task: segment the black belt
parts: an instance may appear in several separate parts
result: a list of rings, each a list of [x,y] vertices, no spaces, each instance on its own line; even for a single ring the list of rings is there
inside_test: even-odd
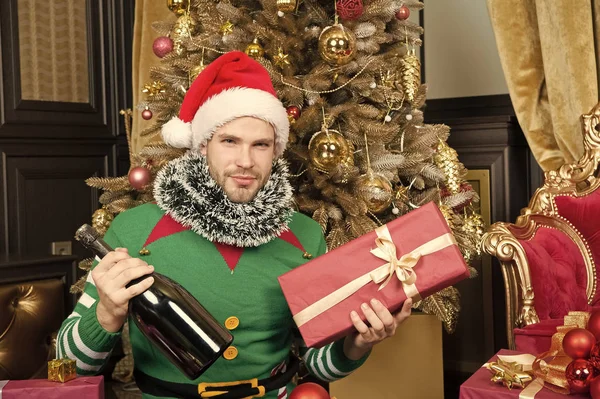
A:
[[[134,378],[139,389],[144,393],[159,397],[163,396],[187,399],[198,398],[231,399],[238,399],[250,397],[261,397],[267,392],[280,388],[288,384],[292,379],[298,370],[300,362],[296,356],[291,356],[290,361],[285,372],[279,373],[267,378],[242,381],[238,381],[230,383],[202,383],[198,385],[194,384],[178,383],[166,381],[152,377],[136,369],[134,371]],[[204,396],[200,394],[200,387],[204,392]]]

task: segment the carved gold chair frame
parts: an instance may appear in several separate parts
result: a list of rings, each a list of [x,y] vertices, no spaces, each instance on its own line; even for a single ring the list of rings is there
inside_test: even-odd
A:
[[[558,213],[555,198],[559,196],[583,197],[591,193],[599,187],[598,166],[600,159],[600,103],[588,114],[582,115],[582,124],[584,136],[584,154],[578,162],[564,165],[557,170],[546,172],[544,185],[536,190],[527,207],[522,209],[515,223],[497,222],[491,226],[483,237],[482,243],[483,251],[495,257],[500,261],[505,285],[507,331],[509,348],[515,349],[513,329],[540,322],[535,309],[535,295],[531,282],[530,268],[526,254],[519,240],[528,240],[534,237],[540,227],[556,229],[567,235],[579,248],[585,264],[587,275],[587,297],[590,304],[596,293],[596,272],[590,248],[585,238],[572,224]]]

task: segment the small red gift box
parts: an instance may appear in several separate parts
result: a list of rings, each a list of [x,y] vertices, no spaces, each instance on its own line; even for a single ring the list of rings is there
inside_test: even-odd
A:
[[[18,380],[8,380],[0,381],[0,399],[100,399],[104,399],[104,376],[92,376],[90,377],[78,377],[69,381],[64,383],[51,381],[44,379]]]
[[[446,221],[436,205],[431,202],[379,228],[325,254],[279,277],[279,282],[288,304],[307,346],[320,347],[347,335],[354,330],[349,313],[354,309],[362,316],[359,306],[375,297],[392,312],[399,310],[407,297],[418,300],[467,278],[470,273]]]

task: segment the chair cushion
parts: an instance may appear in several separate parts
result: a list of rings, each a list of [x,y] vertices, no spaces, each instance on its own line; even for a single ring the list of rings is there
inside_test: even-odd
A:
[[[532,239],[520,241],[527,255],[531,276],[531,280],[535,297],[535,308],[540,320],[553,319],[561,319],[570,311],[589,310],[586,293],[587,277],[584,261],[577,245],[566,235],[560,231],[550,228],[540,227]]]
[[[523,328],[517,328],[513,329],[515,344],[515,349],[518,351],[535,355],[541,354],[550,348],[552,335],[556,332],[557,327],[563,324],[564,319],[549,319],[543,320],[538,323],[526,326]]]
[[[559,214],[566,219],[581,233],[588,243],[590,247],[596,268],[597,282],[600,276],[600,191],[596,191],[586,196],[577,198],[565,195],[555,197],[556,206]],[[592,305],[600,304],[600,287],[598,287],[595,295],[592,301]]]

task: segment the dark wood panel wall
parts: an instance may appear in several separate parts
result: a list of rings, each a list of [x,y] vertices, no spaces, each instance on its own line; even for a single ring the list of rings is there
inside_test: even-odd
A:
[[[90,222],[92,213],[98,206],[98,193],[86,186],[84,180],[91,176],[112,176],[126,172],[128,165],[118,161],[118,154],[127,154],[123,120],[118,110],[131,106],[131,55],[134,0],[88,0],[86,14],[89,99],[87,103],[23,100],[21,93],[22,83],[20,69],[21,63],[17,0],[0,1],[1,74],[0,87],[1,102],[0,125],[0,253],[8,255],[46,256],[50,254],[51,243],[58,241],[73,241],[73,233],[80,224]],[[82,257],[88,254],[74,241],[72,247],[74,253]]]

